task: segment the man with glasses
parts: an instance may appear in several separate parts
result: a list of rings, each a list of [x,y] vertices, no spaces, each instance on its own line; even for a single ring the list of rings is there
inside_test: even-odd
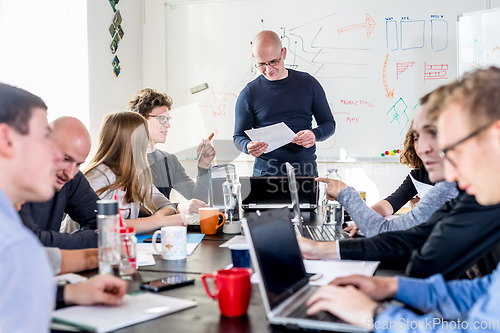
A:
[[[209,186],[208,169],[215,156],[215,150],[209,142],[202,141],[198,147],[197,156],[202,156],[198,161],[198,174],[196,182],[191,179],[175,155],[162,150],[156,149],[155,145],[165,143],[172,118],[170,114],[170,110],[173,103],[172,99],[166,94],[157,92],[155,89],[147,88],[138,92],[128,104],[128,110],[139,113],[148,120],[150,139],[150,145],[148,155],[148,160],[153,176],[153,184],[170,200],[171,189],[175,189],[189,201],[179,204],[178,210],[182,211],[186,211],[190,213],[197,213],[200,207],[205,207],[208,200],[208,190]]]
[[[242,90],[237,100],[235,110],[235,127],[233,139],[235,145],[240,151],[255,156],[253,176],[286,176],[285,162],[290,162],[295,168],[298,175],[309,176],[317,176],[316,153],[315,141],[324,141],[335,132],[335,122],[323,89],[317,80],[307,73],[285,68],[285,61],[287,54],[287,48],[283,47],[279,36],[272,31],[264,30],[255,37],[252,44],[253,56],[256,62],[255,66],[262,75],[251,82]],[[254,142],[245,134],[245,130],[272,125],[283,121],[297,135],[291,143],[270,152],[265,152],[268,146],[267,142]],[[316,119],[317,127],[312,129],[312,117]]]
[[[375,328],[375,332],[381,331],[408,332],[474,331],[500,332],[500,272],[498,267],[493,273],[480,279],[446,282],[439,273],[425,280],[397,277],[392,278],[353,276],[334,280],[331,285],[320,288],[308,301],[310,315],[322,310],[328,311],[350,323]],[[480,205],[495,205],[500,203],[500,69],[492,68],[465,75],[454,88],[452,94],[446,101],[438,116],[437,126],[439,131],[438,144],[446,158],[444,164],[446,179],[451,182],[457,182],[459,187],[470,195],[474,195]],[[393,298],[407,306],[391,305],[381,302]]]

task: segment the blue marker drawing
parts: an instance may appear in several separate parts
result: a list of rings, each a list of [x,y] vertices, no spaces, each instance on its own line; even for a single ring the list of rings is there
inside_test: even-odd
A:
[[[397,22],[392,20],[390,21],[386,21],[386,47],[392,51],[398,50],[399,48],[399,40],[398,35]]]
[[[448,46],[448,24],[446,20],[436,19],[431,19],[431,47],[434,52],[439,52],[445,50]],[[444,36],[442,36],[443,34],[444,32]]]
[[[400,97],[397,102],[392,106],[386,114],[386,116],[390,114],[389,113],[393,112],[392,117],[392,121],[391,119],[390,124],[396,123],[399,125],[397,126],[402,126],[402,128],[400,132],[400,136],[410,121],[406,111],[408,107],[404,100]]]
[[[412,21],[400,21],[401,33],[401,49],[404,50],[419,48],[423,48],[425,44],[425,20],[414,20]]]

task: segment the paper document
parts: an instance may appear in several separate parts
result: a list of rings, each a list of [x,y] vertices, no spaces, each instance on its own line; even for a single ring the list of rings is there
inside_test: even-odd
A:
[[[326,285],[336,278],[357,274],[368,276],[372,276],[380,263],[377,261],[366,261],[344,260],[304,260],[306,272],[314,274],[322,274],[322,277],[315,281],[311,281],[309,284],[319,286]]]
[[[379,264],[379,261],[366,261],[344,260],[309,260],[303,259],[306,273],[317,274],[322,274],[321,278],[315,281],[310,281],[309,284],[316,286],[322,286],[328,284],[336,278],[348,276],[355,274],[369,276],[373,276],[374,273]],[[258,283],[259,279],[256,272],[251,276],[251,283]]]
[[[264,153],[268,153],[287,144],[292,142],[292,141],[297,135],[283,122],[264,127],[244,131],[253,142],[265,142],[269,145]]]
[[[168,314],[180,311],[197,305],[195,301],[154,294],[152,293],[139,293],[141,294],[127,295],[123,296],[123,305],[119,306],[73,306],[53,311],[52,316],[54,321],[83,328],[88,331],[101,332],[107,332],[159,317]]]
[[[230,245],[237,244],[247,244],[246,237],[244,236],[234,236],[234,237],[219,246],[220,247],[229,247]]]
[[[67,281],[71,284],[79,283],[81,282],[85,282],[88,278],[81,275],[76,274],[72,273],[66,273],[68,274],[59,275],[55,277],[55,279],[63,281]]]
[[[156,265],[156,262],[152,254],[149,254],[138,251],[136,259],[138,268],[139,267],[144,266],[152,266]]]

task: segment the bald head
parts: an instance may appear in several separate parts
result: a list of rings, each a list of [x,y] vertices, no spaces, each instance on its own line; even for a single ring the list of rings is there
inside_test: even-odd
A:
[[[252,43],[252,54],[255,59],[257,67],[263,76],[269,80],[272,81],[283,79],[288,76],[288,72],[285,67],[285,62],[287,51],[286,47],[282,47],[281,39],[274,31],[264,30],[256,35]]]
[[[63,155],[63,160],[56,162],[56,182],[54,186],[58,191],[78,173],[80,167],[84,162],[90,152],[91,146],[91,138],[87,129],[81,121],[73,117],[60,117],[50,124],[52,132],[51,139],[55,146]]]
[[[279,52],[282,47],[281,39],[279,37],[275,32],[268,30],[264,30],[256,35],[252,43],[252,51],[254,55],[259,53],[260,50],[263,49],[271,48]]]

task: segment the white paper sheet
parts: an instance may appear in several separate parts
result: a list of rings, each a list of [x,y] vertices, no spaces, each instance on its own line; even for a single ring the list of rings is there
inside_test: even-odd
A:
[[[189,300],[171,297],[150,293],[139,293],[141,294],[127,295],[123,296],[123,305],[119,306],[73,306],[57,310],[52,313],[52,317],[56,321],[81,327],[91,331],[100,332],[107,332],[148,320],[171,313],[196,306],[196,302]]]
[[[311,281],[309,284],[319,286],[326,285],[336,278],[357,274],[368,276],[372,276],[380,262],[345,260],[304,260],[306,272],[314,274],[322,274],[322,277],[315,281]]]
[[[292,142],[292,141],[297,135],[283,122],[264,127],[244,131],[250,138],[254,142],[265,142],[269,145],[264,153],[268,153],[287,144]]]
[[[373,276],[374,273],[379,264],[379,261],[365,261],[343,260],[304,260],[305,269],[307,273],[316,274],[322,274],[322,277],[315,281],[310,281],[310,284],[314,286],[320,286],[327,285],[336,278],[357,274],[368,276]],[[251,283],[258,283],[259,279],[255,272],[251,278]]]
[[[149,254],[141,252],[137,252],[137,259],[136,257],[138,267],[145,266],[154,266],[156,263],[154,258],[152,254]]]
[[[234,237],[219,246],[220,247],[229,247],[230,245],[237,244],[247,244],[246,237],[244,236],[234,236]]]
[[[67,281],[71,284],[73,284],[83,282],[87,280],[89,278],[76,274],[72,273],[69,273],[65,274],[59,275],[54,278],[57,280]]]

